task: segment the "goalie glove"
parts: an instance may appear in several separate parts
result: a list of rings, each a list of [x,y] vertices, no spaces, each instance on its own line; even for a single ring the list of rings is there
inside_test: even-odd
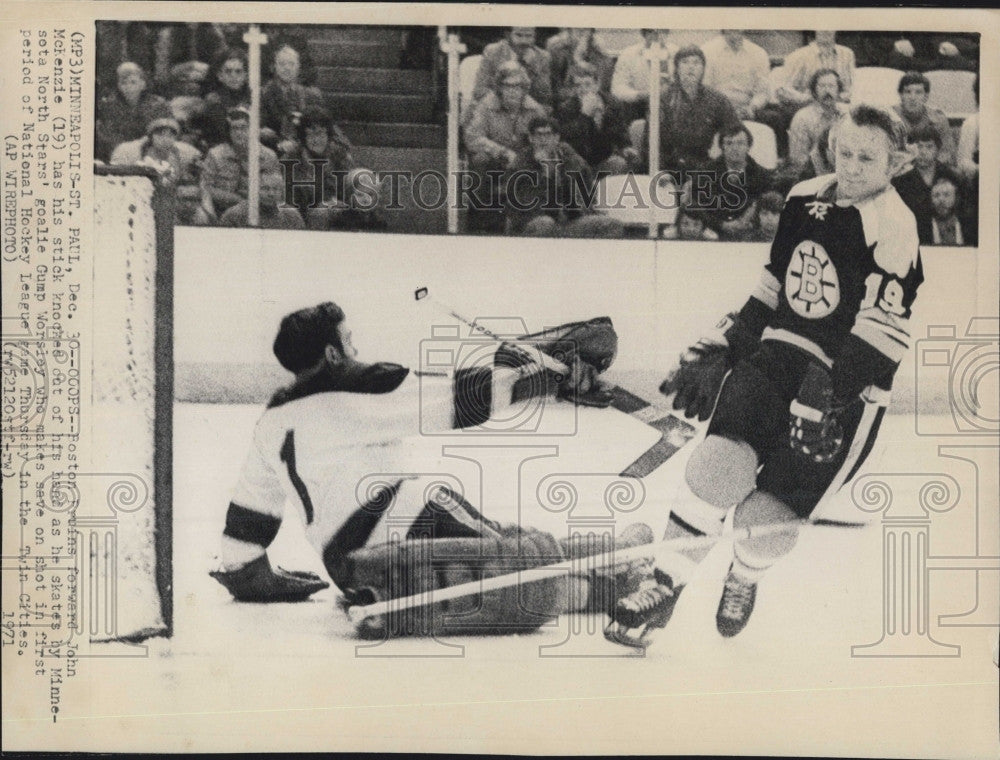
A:
[[[790,445],[793,450],[816,463],[828,463],[836,457],[843,445],[844,432],[838,418],[850,402],[835,401],[830,374],[817,364],[810,364],[806,371],[798,394],[790,406]]]
[[[321,579],[317,574],[306,571],[288,571],[281,568],[272,569],[268,558],[265,554],[240,568],[230,571],[219,571],[209,572],[210,576],[226,587],[237,601],[266,603],[271,602],[296,602],[303,601],[313,594],[329,587],[329,583]]]
[[[578,405],[605,408],[611,405],[613,396],[608,386],[599,379],[597,368],[581,359],[575,355],[569,365],[569,374],[559,382],[557,396],[561,399],[568,400]]]

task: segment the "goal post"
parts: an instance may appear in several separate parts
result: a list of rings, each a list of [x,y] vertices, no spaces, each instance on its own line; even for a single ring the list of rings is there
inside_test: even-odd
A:
[[[78,484],[91,489],[92,508],[78,510],[76,526],[80,542],[79,562],[92,565],[80,576],[91,578],[98,601],[85,611],[91,641],[112,640],[135,641],[156,635],[171,636],[173,628],[172,525],[173,301],[173,191],[153,168],[138,166],[97,166],[94,179],[92,339],[91,359],[93,421],[87,442],[95,482]],[[98,551],[87,551],[87,541],[94,545],[96,531]]]

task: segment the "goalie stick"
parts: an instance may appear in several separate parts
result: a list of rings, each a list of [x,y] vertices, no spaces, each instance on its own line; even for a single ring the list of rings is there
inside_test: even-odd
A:
[[[792,525],[802,528],[831,526],[829,522],[814,522],[807,519],[735,529],[727,535],[668,539],[657,543],[651,543],[560,562],[554,564],[534,567],[509,573],[370,604],[347,607],[349,620],[356,625],[367,618],[399,612],[403,610],[427,605],[561,576],[568,572],[579,570],[582,562],[589,570],[652,556],[665,549],[679,552],[714,546],[719,541],[736,541],[762,537],[785,531]],[[843,527],[860,527],[865,524],[835,523]]]
[[[491,331],[474,320],[470,320],[446,306],[431,295],[427,287],[420,287],[413,292],[416,301],[428,301],[448,315],[468,326],[475,332],[502,343],[519,349],[532,359],[538,358],[545,369],[551,371],[564,378],[568,376],[570,371],[566,365],[538,349],[530,344],[526,344],[512,337],[504,338]]]
[[[695,427],[669,411],[653,404],[618,386],[614,386],[610,391],[612,395],[612,407],[644,422],[660,432],[661,436],[657,442],[621,472],[620,476],[640,479],[650,474],[673,456],[697,434]],[[515,339],[503,338],[474,321],[468,319],[430,295],[428,287],[420,287],[414,291],[415,301],[427,300],[448,315],[468,326],[473,330],[498,342],[510,344],[526,351],[535,347],[522,344]],[[535,348],[534,353],[540,355],[544,367],[565,377],[569,371],[565,365]]]

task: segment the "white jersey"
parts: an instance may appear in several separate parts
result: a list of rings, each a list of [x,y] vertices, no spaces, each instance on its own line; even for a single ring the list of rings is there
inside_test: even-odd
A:
[[[276,535],[288,500],[301,517],[307,538],[330,568],[330,553],[339,554],[361,547],[372,537],[375,526],[386,509],[417,515],[427,504],[429,489],[420,479],[398,473],[411,437],[430,430],[445,431],[456,426],[455,384],[451,377],[418,374],[390,364],[390,382],[380,392],[344,390],[322,379],[280,391],[260,417],[229,508],[222,548],[224,566],[237,568],[261,555]],[[485,417],[510,402],[514,382],[521,374],[510,369],[478,370],[478,377],[490,383]],[[455,511],[464,519],[471,507]]]

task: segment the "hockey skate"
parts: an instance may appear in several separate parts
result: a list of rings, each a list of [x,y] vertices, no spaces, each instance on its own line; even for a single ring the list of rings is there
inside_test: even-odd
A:
[[[754,607],[757,586],[756,582],[747,579],[736,573],[731,565],[725,581],[723,592],[716,616],[717,628],[721,635],[728,638],[737,635],[746,626]]]
[[[674,586],[671,577],[657,568],[653,569],[641,582],[637,590],[619,600],[610,614],[611,619],[604,631],[605,638],[610,641],[643,651],[648,647],[652,640],[655,631],[666,626],[670,619],[683,585]]]
[[[586,596],[579,607],[572,607],[579,612],[595,612],[603,614],[610,614],[617,600],[637,590],[639,581],[650,573],[644,569],[649,560],[645,557],[624,560],[586,571],[586,558],[609,550],[604,543],[606,536],[573,536],[559,541],[567,558],[580,559],[585,571],[578,576],[587,582],[580,585]],[[653,543],[653,532],[646,523],[633,523],[614,536],[614,551],[620,551]]]

